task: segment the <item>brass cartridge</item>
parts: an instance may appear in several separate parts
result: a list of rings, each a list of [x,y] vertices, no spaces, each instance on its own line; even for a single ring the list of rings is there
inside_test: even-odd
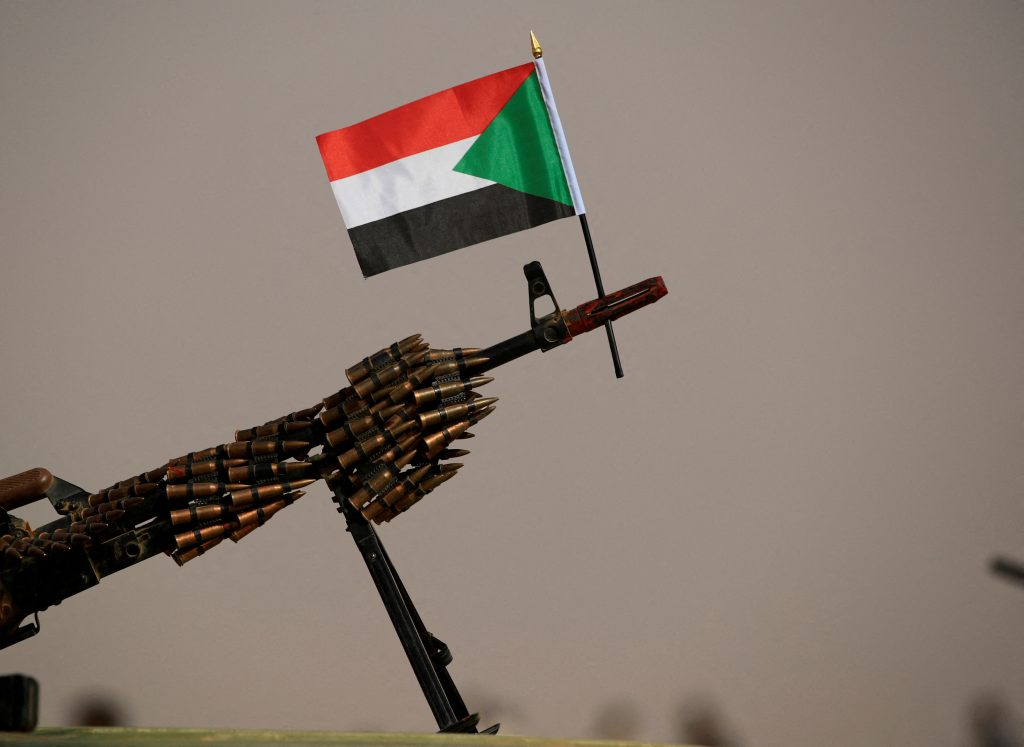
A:
[[[231,532],[228,536],[232,541],[236,543],[256,529],[258,528],[259,524],[251,524],[244,527],[242,527]]]
[[[352,390],[351,386],[347,386],[335,393],[323,399],[323,404],[324,408],[333,408],[352,395]]]
[[[362,515],[368,520],[373,520],[383,512],[387,511],[407,494],[417,489],[417,484],[429,473],[430,465],[426,465],[413,471],[407,476],[402,477],[387,493],[379,497],[362,511]]]
[[[378,493],[383,490],[390,484],[399,478],[401,470],[412,461],[415,453],[409,453],[404,455],[392,464],[385,463],[382,468],[363,480],[363,486],[349,497],[350,503],[357,509],[370,500]]]
[[[238,513],[237,517],[240,530],[249,526],[261,526],[268,521],[276,513],[294,501],[292,500],[277,500],[254,507]]]
[[[169,466],[167,472],[167,479],[168,483],[181,482],[196,477],[200,477],[213,474],[217,474],[221,476],[226,476],[229,469],[246,463],[246,459],[213,459],[200,462]]]
[[[450,350],[442,349],[431,349],[426,358],[426,362],[437,362],[451,360],[459,360],[476,355],[482,349],[473,347],[458,347]]]
[[[445,449],[435,456],[436,458],[442,460],[460,458],[470,454],[469,450],[463,449]]]
[[[351,420],[343,421],[342,426],[326,434],[325,438],[328,444],[333,448],[337,448],[343,444],[353,441],[358,440],[358,436],[378,424],[379,418],[375,418],[372,414]]]
[[[232,510],[230,506],[217,503],[212,503],[204,505],[190,505],[185,508],[170,511],[171,524],[177,526],[204,523],[232,516]]]
[[[196,498],[208,498],[224,494],[233,490],[240,490],[249,486],[244,484],[212,482],[197,482],[192,483],[169,485],[165,488],[168,501],[190,500]]]
[[[254,503],[261,503],[284,494],[312,484],[317,481],[314,479],[301,479],[296,481],[275,483],[229,492],[228,499],[233,507],[250,505]]]
[[[389,449],[378,457],[379,461],[386,462],[392,462],[406,454],[415,455],[415,445],[419,437],[419,433],[412,433],[405,436]]]
[[[307,420],[295,420],[259,426],[242,430],[235,431],[235,441],[246,441],[261,438],[286,435],[303,431],[312,427],[312,422]]]
[[[121,488],[117,488],[107,491],[107,500],[116,500],[132,496],[143,496],[157,489],[160,485],[156,483],[132,483],[134,484]]]
[[[418,407],[441,401],[450,397],[456,396],[492,382],[494,377],[479,376],[468,379],[440,383],[436,381],[427,388],[415,390],[413,394],[414,400]]]
[[[262,462],[258,463],[247,463],[241,466],[233,467],[228,470],[228,479],[234,483],[249,483],[273,479],[280,477],[300,477],[312,473],[313,465],[309,462]]]
[[[422,363],[426,354],[422,351],[400,359],[389,365],[377,370],[371,371],[360,381],[353,385],[353,390],[357,396],[364,399],[373,392],[390,385]]]
[[[393,403],[397,403],[402,401],[413,391],[431,379],[438,364],[432,364],[419,367],[410,372],[405,381],[389,390],[377,390],[370,397],[375,401],[387,400]]]
[[[231,521],[224,522],[197,527],[175,534],[174,539],[175,545],[178,550],[186,549],[194,545],[200,545],[210,540],[222,537],[235,528],[235,522]]]
[[[479,399],[475,401],[446,406],[442,406],[428,412],[419,414],[418,417],[421,427],[425,429],[459,420],[480,412],[499,400],[495,397]]]
[[[378,524],[384,521],[389,521],[399,514],[406,511],[440,484],[454,477],[458,472],[453,471],[443,474],[437,474],[431,475],[421,481],[414,491],[410,491],[393,505],[390,511],[380,516],[375,520]]]
[[[177,457],[168,461],[168,466],[183,465],[192,462],[198,462],[216,458],[220,447],[211,447],[200,451],[192,452],[183,456]]]
[[[432,459],[446,447],[452,441],[464,435],[470,426],[469,419],[459,421],[427,435],[423,439],[423,443],[422,450],[427,459]]]
[[[181,566],[193,559],[207,552],[222,541],[224,537],[217,537],[183,551],[180,550],[173,553],[171,557]]]
[[[408,421],[396,427],[367,437],[355,443],[352,448],[338,456],[338,461],[341,467],[346,470],[367,459],[380,450],[389,445],[397,444],[397,437],[409,430],[418,426],[414,421]]]
[[[393,344],[362,360],[345,371],[346,376],[351,384],[355,384],[365,377],[372,371],[398,359],[411,350],[416,349],[425,345],[420,334],[415,334]]]

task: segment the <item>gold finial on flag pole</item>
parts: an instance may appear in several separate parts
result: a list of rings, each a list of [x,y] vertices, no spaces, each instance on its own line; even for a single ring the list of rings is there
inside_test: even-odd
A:
[[[534,58],[538,59],[542,57],[543,52],[538,40],[532,29],[530,33],[531,37],[532,53]]]

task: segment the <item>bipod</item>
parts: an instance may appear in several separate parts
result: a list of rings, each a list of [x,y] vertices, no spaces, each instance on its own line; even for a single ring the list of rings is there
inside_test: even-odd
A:
[[[335,500],[347,523],[347,528],[364,560],[405,652],[421,689],[441,732],[496,734],[501,724],[496,724],[482,731],[478,731],[479,714],[470,714],[446,667],[453,659],[449,647],[427,630],[379,537],[371,525],[349,502],[342,491],[335,488]]]

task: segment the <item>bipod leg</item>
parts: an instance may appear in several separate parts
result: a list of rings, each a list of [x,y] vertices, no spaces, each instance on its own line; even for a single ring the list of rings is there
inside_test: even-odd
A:
[[[441,732],[477,733],[478,714],[470,714],[446,667],[453,659],[447,645],[427,631],[392,562],[372,526],[355,511],[346,507],[341,511],[345,515],[349,530],[367,566],[412,667],[418,682]],[[497,725],[483,731],[493,735],[498,729]]]

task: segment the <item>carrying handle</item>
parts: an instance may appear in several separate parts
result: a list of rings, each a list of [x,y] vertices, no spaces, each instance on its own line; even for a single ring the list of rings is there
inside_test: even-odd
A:
[[[54,477],[46,468],[36,467],[0,480],[0,509],[9,511],[26,505],[44,497],[46,492],[53,485]]]

